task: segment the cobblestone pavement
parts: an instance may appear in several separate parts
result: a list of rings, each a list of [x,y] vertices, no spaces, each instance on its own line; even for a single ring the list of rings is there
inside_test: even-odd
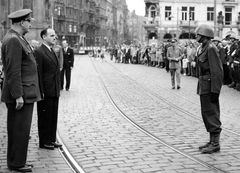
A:
[[[38,141],[37,120],[36,110],[34,110],[33,121],[32,119],[31,138],[29,142],[28,162],[34,165],[33,172],[36,173],[72,173],[72,171],[65,161],[62,157],[59,150],[47,150],[39,149]],[[6,120],[7,118],[6,113],[6,109],[5,104],[4,104],[0,102],[0,173],[5,173],[16,172],[14,171],[9,171],[7,168],[6,158],[7,146],[7,133]]]
[[[114,108],[106,94],[100,79],[102,78],[114,101],[121,110],[131,119],[146,130],[175,148],[200,160],[214,166],[227,172],[240,172],[240,139],[238,135],[240,131],[239,125],[240,109],[238,108],[240,93],[226,87],[223,87],[220,99],[221,103],[221,115],[224,128],[221,138],[221,152],[210,155],[203,155],[198,152],[197,147],[208,140],[208,136],[201,120],[199,98],[196,94],[196,90],[197,78],[182,76],[182,88],[179,90],[171,90],[170,81],[170,74],[162,69],[130,64],[118,64],[110,62],[103,62],[99,60],[92,60],[86,56],[76,56],[74,68],[72,72],[72,82],[70,90],[61,92],[59,111],[59,121],[58,128],[60,136],[65,145],[81,167],[88,173],[142,173],[149,172],[153,173],[164,172],[173,173],[200,172],[214,172],[214,171],[198,163],[155,140],[139,130],[131,124]],[[49,152],[38,149],[38,141],[36,125],[36,112],[34,116],[30,143],[28,160],[35,165],[34,172],[71,172],[58,151],[56,150]],[[0,172],[6,171],[6,111],[2,103],[0,106]],[[232,133],[224,129],[231,129],[237,134]]]

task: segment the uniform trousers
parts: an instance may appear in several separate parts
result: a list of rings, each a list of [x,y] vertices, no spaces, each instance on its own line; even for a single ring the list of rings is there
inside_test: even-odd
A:
[[[65,68],[67,67],[64,67],[61,72],[61,77],[60,75],[61,81],[61,89],[63,89],[64,85],[64,76],[65,74],[66,84],[65,89],[69,89],[70,88],[71,76],[71,68],[69,67]]]
[[[9,168],[19,168],[25,166],[27,158],[27,152],[28,148],[30,131],[31,127],[33,109],[34,105],[33,103],[27,104],[25,103],[21,109],[20,110],[16,110],[16,103],[7,103],[6,105],[8,110],[7,113],[7,124],[8,138],[7,159],[7,164]]]
[[[58,109],[59,97],[56,97],[52,98],[44,98],[44,100],[40,101],[37,103],[38,121],[38,125],[39,143],[40,145],[49,144],[53,143],[51,142],[56,142],[56,133],[57,127],[58,113]]]
[[[209,94],[200,95],[201,110],[203,121],[205,125],[207,132],[212,133],[220,133],[222,129],[221,130],[220,112],[219,100],[218,99],[216,103],[215,101],[214,104],[211,100],[211,96],[210,92]]]
[[[180,77],[181,69],[179,68],[175,68],[177,69],[170,69],[171,80],[172,86],[173,87],[175,87],[175,79],[176,77],[177,86],[180,86]]]

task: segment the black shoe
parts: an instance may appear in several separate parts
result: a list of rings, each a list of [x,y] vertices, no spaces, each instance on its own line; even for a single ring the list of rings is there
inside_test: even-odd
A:
[[[66,88],[66,91],[69,91],[69,88]]]
[[[199,150],[201,151],[202,149],[207,148],[210,144],[210,142],[206,143],[205,145],[199,146]]]
[[[32,172],[32,166],[30,166],[26,164],[24,167],[16,168],[10,168],[12,167],[8,168],[12,171],[23,172]]]
[[[175,89],[175,86],[173,86],[172,89]]]
[[[52,142],[52,146],[53,144],[54,148],[58,148],[62,147],[62,144],[56,142]]]
[[[39,148],[43,149],[54,150],[54,145],[50,144],[44,144],[39,146],[41,147]]]
[[[178,86],[177,85],[177,89],[180,89],[182,87]]]
[[[209,144],[208,147],[202,149],[201,152],[203,154],[211,154],[217,152],[218,152],[220,151],[220,147],[219,143],[213,143],[213,142]]]

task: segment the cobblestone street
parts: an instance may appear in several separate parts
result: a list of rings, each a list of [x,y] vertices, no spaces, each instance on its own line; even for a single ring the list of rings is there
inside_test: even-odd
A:
[[[221,118],[223,126],[221,138],[221,152],[210,155],[199,154],[198,147],[208,141],[208,136],[201,118],[199,97],[196,93],[197,78],[182,75],[181,90],[171,90],[170,75],[163,69],[141,65],[114,63],[110,60],[102,61],[98,59],[92,59],[85,55],[76,55],[74,67],[72,71],[72,78],[70,90],[61,92],[59,109],[58,132],[61,139],[77,163],[87,173],[168,173],[205,172],[224,172],[235,173],[240,172],[240,129],[239,125],[240,117],[239,103],[240,99],[240,93],[223,85],[220,97]],[[34,111],[28,159],[34,166],[33,172],[65,173],[73,172],[63,158],[60,150],[47,151],[38,148],[37,114],[35,109]],[[6,124],[6,109],[4,104],[0,102],[0,173],[8,172],[6,164],[7,131]]]

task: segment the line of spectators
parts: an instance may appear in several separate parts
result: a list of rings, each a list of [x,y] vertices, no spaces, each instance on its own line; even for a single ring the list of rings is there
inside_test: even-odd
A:
[[[167,52],[168,48],[172,46],[171,39],[158,45],[154,44],[146,46],[136,45],[126,45],[124,44],[120,45],[116,45],[108,50],[110,54],[110,59],[116,63],[142,64],[151,67],[165,68],[168,73],[169,71],[169,61],[167,58]],[[228,35],[223,40],[217,37],[211,40],[218,48],[224,71],[224,79],[223,83],[231,88],[233,88],[240,91],[240,37],[236,37],[232,35]],[[182,48],[184,55],[181,61],[181,72],[183,75],[197,77],[199,76],[197,68],[198,66],[196,58],[196,54],[199,44],[194,40],[183,42],[178,42],[178,46]]]

